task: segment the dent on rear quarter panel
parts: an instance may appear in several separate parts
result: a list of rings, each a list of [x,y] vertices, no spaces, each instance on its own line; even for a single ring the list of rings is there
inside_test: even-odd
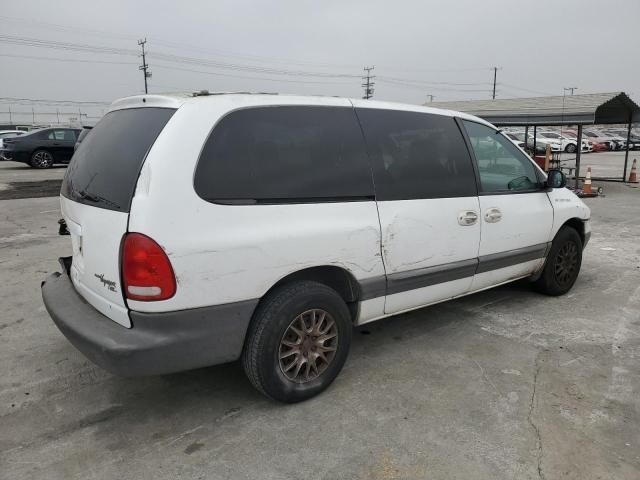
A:
[[[297,271],[312,267],[329,265],[344,268],[358,280],[385,275],[380,250],[380,237],[376,207],[373,202],[355,202],[348,204],[327,204],[264,206],[224,206],[207,204],[191,211],[188,219],[182,219],[183,226],[177,226],[176,233],[188,229],[188,222],[201,226],[196,235],[168,235],[160,243],[166,250],[176,275],[180,280],[176,296],[168,301],[151,304],[143,302],[129,302],[132,309],[146,311],[162,303],[166,309],[193,308],[259,298],[282,278]],[[282,218],[292,218],[291,222],[282,222]]]

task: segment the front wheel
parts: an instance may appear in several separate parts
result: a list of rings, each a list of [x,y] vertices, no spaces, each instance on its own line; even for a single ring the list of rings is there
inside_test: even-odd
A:
[[[573,286],[578,276],[581,267],[583,243],[580,236],[576,230],[565,225],[558,233],[552,243],[552,245],[547,257],[544,269],[538,280],[534,283],[534,287],[540,292],[552,296],[558,296],[567,293]]]
[[[577,149],[576,145],[569,143],[565,148],[565,152],[568,153],[575,153]]]
[[[34,168],[44,169],[53,167],[54,162],[53,155],[49,152],[45,150],[38,150],[33,153],[30,161],[30,165]]]
[[[350,313],[343,299],[332,289],[318,282],[303,281],[278,288],[263,300],[256,311],[248,332],[242,358],[245,371],[252,384],[265,395],[276,400],[289,403],[302,401],[318,394],[327,388],[337,376],[346,361],[351,341],[352,327]]]

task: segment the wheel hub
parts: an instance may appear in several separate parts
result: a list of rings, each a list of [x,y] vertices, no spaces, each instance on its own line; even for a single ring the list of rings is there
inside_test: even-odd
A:
[[[278,353],[278,360],[281,371],[288,379],[297,383],[306,383],[316,378],[325,371],[334,359],[338,343],[338,329],[335,321],[329,313],[321,309],[311,309],[297,316],[286,329],[279,346]]]
[[[565,243],[559,250],[554,265],[554,271],[557,282],[561,285],[565,285],[571,282],[577,270],[578,256],[578,248],[576,244],[570,241]]]

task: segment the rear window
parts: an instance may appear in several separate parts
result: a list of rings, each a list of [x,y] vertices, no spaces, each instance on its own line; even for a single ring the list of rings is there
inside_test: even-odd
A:
[[[373,181],[360,128],[352,108],[301,106],[284,106],[280,107],[259,107],[232,112],[220,121],[206,142],[195,173],[194,186],[198,195],[207,201],[225,203],[293,203],[373,199]]]
[[[120,110],[108,113],[99,121],[76,151],[64,178],[61,191],[62,195],[75,201],[107,209],[125,212],[129,211],[139,173],[147,153],[157,137],[176,109],[158,108],[139,108]]]

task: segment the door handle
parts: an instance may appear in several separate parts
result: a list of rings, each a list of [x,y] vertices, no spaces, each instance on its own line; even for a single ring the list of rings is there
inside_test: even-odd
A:
[[[458,214],[458,221],[459,225],[464,226],[470,226],[475,224],[478,220],[478,214],[474,211],[469,210],[467,211],[463,211]]]
[[[62,145],[58,142],[54,142],[53,145],[55,146],[57,146]]]
[[[484,217],[486,222],[489,223],[495,223],[501,220],[502,216],[502,212],[497,208],[493,207],[494,208],[489,208],[485,213]]]

